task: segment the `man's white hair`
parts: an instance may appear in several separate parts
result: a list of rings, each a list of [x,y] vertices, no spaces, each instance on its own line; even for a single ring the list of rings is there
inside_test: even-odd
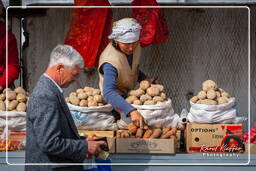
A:
[[[54,66],[58,64],[62,64],[66,67],[71,68],[78,65],[79,66],[82,68],[83,66],[84,68],[84,63],[83,59],[79,53],[71,46],[67,45],[57,45],[52,51],[50,56],[50,60],[48,68]]]

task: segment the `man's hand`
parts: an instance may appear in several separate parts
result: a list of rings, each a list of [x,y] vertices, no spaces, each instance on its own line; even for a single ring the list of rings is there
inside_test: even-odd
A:
[[[87,141],[88,147],[88,151],[86,155],[86,158],[89,158],[94,155],[95,156],[97,156],[101,151],[100,145],[106,145],[106,142],[104,141],[94,141],[94,138],[88,138]]]
[[[145,122],[145,121],[143,117],[138,111],[139,110],[135,110],[131,112],[130,113],[131,119],[134,124],[138,127],[140,128],[144,128]]]

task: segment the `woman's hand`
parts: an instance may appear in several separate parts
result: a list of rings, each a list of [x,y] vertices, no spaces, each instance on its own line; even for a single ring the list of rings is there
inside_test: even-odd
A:
[[[144,117],[137,111],[139,110],[135,110],[131,112],[130,111],[130,116],[132,121],[136,126],[140,128],[144,128],[145,124],[145,122]]]

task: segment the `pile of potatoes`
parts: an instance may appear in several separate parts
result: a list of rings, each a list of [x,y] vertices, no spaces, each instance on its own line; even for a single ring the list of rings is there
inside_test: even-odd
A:
[[[90,87],[84,87],[83,89],[81,88],[77,89],[76,92],[73,92],[69,94],[69,97],[66,97],[65,100],[68,103],[70,103],[76,106],[86,107],[90,107],[103,106],[107,104],[108,103],[104,100],[102,95],[100,89],[98,89]]]
[[[216,105],[228,103],[230,99],[230,95],[222,89],[220,87],[219,89],[217,85],[214,81],[210,80],[207,80],[203,82],[202,85],[203,90],[199,92],[196,96],[193,97],[189,100],[193,103],[199,104]]]
[[[23,88],[19,87],[12,90],[10,88],[4,89],[2,93],[0,95],[0,111],[13,111],[22,112],[26,112],[26,105],[28,98],[28,92],[26,92]]]
[[[164,92],[164,86],[159,84],[150,84],[150,82],[145,80],[140,82],[140,87],[136,90],[132,90],[128,92],[128,94],[129,96],[125,99],[128,103],[136,105],[153,105],[158,104],[166,100],[167,100],[166,94]]]
[[[128,130],[119,130],[117,133],[117,138],[137,138],[154,139],[176,139],[176,136],[177,128],[175,127],[166,126],[162,127],[155,127],[152,129],[151,130],[148,126],[144,126],[144,128],[140,128],[136,127],[133,123],[130,123],[128,126]]]

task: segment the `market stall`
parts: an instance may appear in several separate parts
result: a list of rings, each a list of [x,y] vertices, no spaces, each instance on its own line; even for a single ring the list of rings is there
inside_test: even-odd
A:
[[[65,91],[66,100],[80,134],[87,137],[107,138],[108,146],[107,154],[101,157],[111,158],[113,164],[131,163],[156,165],[175,164],[180,166],[140,166],[135,169],[148,170],[164,170],[170,167],[177,169],[187,167],[183,165],[223,165],[223,163],[230,165],[245,165],[249,162],[250,166],[255,166],[255,126],[256,122],[253,113],[256,105],[254,99],[255,89],[251,89],[252,99],[248,101],[248,70],[250,63],[248,63],[248,10],[243,7],[234,9],[230,8],[174,8],[170,7],[162,9],[168,25],[170,37],[166,42],[151,45],[142,51],[142,63],[140,67],[149,74],[158,77],[159,84],[151,84],[147,82],[143,82],[134,89],[129,92],[126,101],[140,111],[147,121],[147,128],[137,127],[126,116],[122,116],[117,122],[111,114],[113,107],[104,100],[98,85],[98,76],[94,67],[86,68],[79,81]],[[12,28],[16,28],[21,20],[23,24],[25,39],[21,39],[20,44],[27,42],[20,50],[24,76],[20,79],[25,90],[7,90],[12,97],[3,97],[6,91],[1,94],[0,110],[4,111],[6,103],[10,100],[11,108],[7,109],[9,113],[15,112],[21,118],[26,116],[17,112],[25,112],[26,102],[32,89],[48,63],[50,50],[58,43],[63,43],[68,30],[71,19],[71,10],[54,8],[44,9],[40,8],[40,13],[34,15],[28,14],[34,10],[27,8],[25,13],[16,11],[10,12]],[[12,128],[13,124],[9,124],[11,131],[7,133],[10,139],[7,143],[2,135],[1,149],[5,150],[4,145],[8,144],[8,162],[18,164],[24,163],[25,138],[26,134],[19,126]],[[131,8],[112,8],[114,20],[131,15]],[[255,3],[249,4],[251,11],[251,18],[255,18]],[[113,166],[113,170],[129,170],[133,167]],[[0,163],[5,163],[5,152],[0,152]],[[256,59],[251,59],[251,72],[255,73],[254,63]],[[255,29],[256,23],[252,19],[251,28]],[[254,45],[256,37],[252,34],[251,40]],[[234,170],[239,167],[230,166],[226,169]],[[252,154],[248,156],[248,143]],[[255,87],[255,79],[252,78],[251,84]],[[252,54],[255,54],[255,47],[252,47]],[[251,109],[248,109],[248,102],[251,102]],[[23,16],[17,18],[15,12]],[[190,170],[196,169],[195,166],[190,166]],[[166,2],[163,5],[174,5]],[[4,114],[1,121],[5,122]],[[207,169],[204,166],[199,169]],[[248,127],[251,128],[248,134]],[[45,27],[45,25],[55,27]]]

